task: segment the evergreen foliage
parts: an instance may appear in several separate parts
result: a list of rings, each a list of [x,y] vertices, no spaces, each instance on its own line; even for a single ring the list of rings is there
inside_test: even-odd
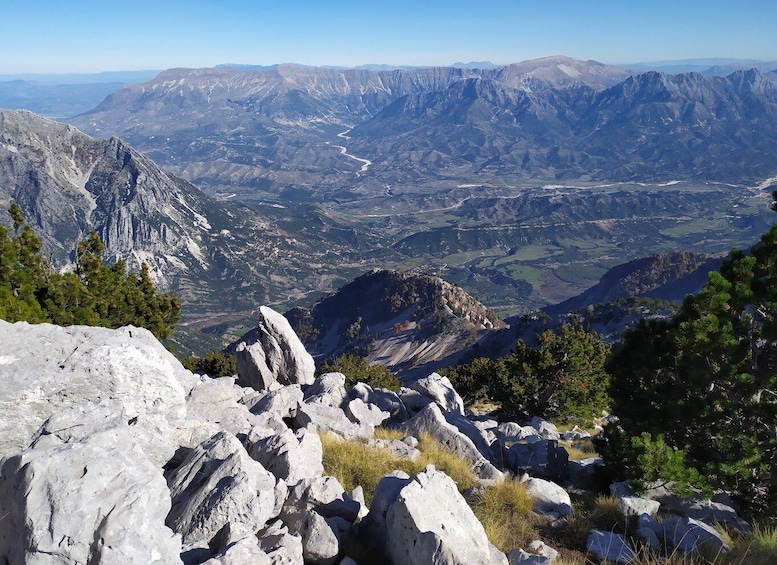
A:
[[[619,418],[618,426],[609,426],[606,432],[607,444],[605,453],[611,465],[626,462],[634,478],[648,484],[654,478],[642,472],[639,463],[652,446],[635,440],[644,432],[663,439],[671,449],[683,455],[686,469],[676,464],[673,479],[701,489],[722,488],[733,494],[744,505],[752,510],[765,512],[777,502],[777,291],[777,224],[773,224],[749,254],[734,250],[718,271],[710,274],[707,284],[698,294],[686,298],[678,315],[669,322],[644,322],[627,334],[621,347],[615,352],[611,363],[613,411]]]
[[[468,404],[482,398],[500,402],[502,417],[517,419],[539,416],[561,422],[575,422],[590,421],[607,408],[609,401],[607,391],[609,380],[604,365],[611,349],[598,334],[586,332],[581,326],[564,325],[559,333],[548,330],[537,337],[537,347],[531,347],[522,340],[518,341],[514,350],[501,359],[478,358],[469,363],[443,371]]]
[[[187,369],[193,372],[201,372],[212,377],[232,376],[236,374],[236,359],[234,355],[217,351],[213,351],[208,353],[202,358],[191,356],[181,360],[182,365]]]
[[[393,391],[397,391],[401,384],[395,375],[387,367],[380,365],[368,365],[365,358],[351,354],[344,354],[332,361],[325,361],[320,365],[318,373],[323,374],[330,372],[338,372],[343,373],[346,377],[345,387],[351,387],[358,382],[363,382],[373,388],[384,388]]]
[[[8,229],[0,225],[0,318],[13,322],[22,320],[35,323],[48,322],[65,326],[79,324],[115,328],[130,324],[147,328],[160,340],[171,336],[180,317],[180,303],[175,295],[157,293],[151,280],[148,266],[144,263],[139,274],[126,272],[126,264],[121,260],[109,267],[102,260],[104,246],[94,230],[84,241],[78,243],[76,251],[76,272],[56,274],[41,254],[41,244],[29,225],[25,224],[18,205],[14,202],[9,209],[14,225],[14,235],[10,236]]]

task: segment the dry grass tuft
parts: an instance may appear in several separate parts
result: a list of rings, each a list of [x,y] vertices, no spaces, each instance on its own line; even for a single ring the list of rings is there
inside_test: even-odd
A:
[[[532,511],[532,498],[528,495],[525,485],[513,479],[507,479],[497,485],[485,488],[483,494],[477,497],[472,505],[473,511],[483,526],[490,541],[502,551],[506,553],[518,547],[524,547],[531,541],[538,538],[536,527],[537,518]]]

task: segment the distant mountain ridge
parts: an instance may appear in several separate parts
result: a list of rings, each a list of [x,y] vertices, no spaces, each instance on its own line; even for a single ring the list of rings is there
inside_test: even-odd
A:
[[[161,165],[212,193],[247,199],[270,195],[325,201],[346,193],[373,195],[392,185],[484,175],[512,178],[627,180],[645,182],[679,179],[728,181],[759,180],[777,174],[777,72],[737,71],[723,78],[695,73],[670,75],[652,71],[637,75],[620,67],[558,56],[493,68],[445,67],[379,71],[279,65],[264,69],[170,69],[149,82],[120,88],[94,110],[70,121],[98,138],[117,134],[148,154]]]

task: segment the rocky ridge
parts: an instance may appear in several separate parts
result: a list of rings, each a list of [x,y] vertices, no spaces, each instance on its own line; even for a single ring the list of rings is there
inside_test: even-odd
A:
[[[431,363],[449,364],[454,356],[476,342],[484,332],[504,328],[504,324],[495,313],[462,289],[438,277],[412,272],[403,272],[376,269],[363,275],[319,301],[311,309],[295,308],[286,313],[291,325],[314,356],[323,359],[331,359],[345,353],[365,355],[369,362],[385,365],[400,373]]]
[[[10,565],[35,562],[64,563],[94,562],[215,564],[351,564],[350,542],[367,539],[393,563],[549,563],[554,551],[540,542],[510,552],[509,559],[490,544],[483,529],[451,479],[431,466],[412,477],[396,472],[383,477],[368,509],[357,489],[347,494],[336,479],[322,475],[320,433],[332,433],[347,441],[371,439],[373,427],[392,421],[407,433],[408,444],[422,429],[472,464],[484,485],[500,481],[508,474],[523,474],[536,511],[552,520],[568,515],[572,506],[565,486],[582,485],[598,461],[568,462],[556,427],[537,418],[527,425],[467,417],[456,392],[445,379],[434,373],[395,394],[360,384],[345,390],[343,374],[329,373],[308,384],[293,382],[292,372],[280,372],[258,389],[239,386],[244,377],[214,379],[188,372],[145,330],[130,327],[116,330],[0,322],[0,338],[5,345],[0,360],[0,408],[3,414],[0,453],[0,556]],[[675,502],[670,510],[677,515],[660,522],[652,518],[664,503],[635,497],[623,484],[611,487],[625,513],[639,519],[643,539],[692,553],[707,544],[724,551],[725,543],[708,524],[714,520],[747,529],[732,509],[718,502]],[[310,362],[292,331],[272,321],[279,314],[268,311],[261,332],[272,336],[251,354],[262,359],[297,357],[288,367],[305,367]],[[592,531],[588,543],[590,554],[625,563],[633,552],[627,541],[609,532]]]

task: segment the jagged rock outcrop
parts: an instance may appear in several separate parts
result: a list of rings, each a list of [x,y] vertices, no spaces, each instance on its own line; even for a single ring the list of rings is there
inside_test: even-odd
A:
[[[74,326],[65,328],[48,324],[31,325],[24,322],[13,324],[0,320],[0,414],[0,457],[9,455],[26,447],[47,419],[59,411],[72,407],[81,407],[87,421],[95,403],[101,404],[111,425],[131,423],[129,431],[153,463],[163,464],[170,459],[178,446],[177,428],[183,427],[186,416],[185,397],[196,380],[150,332],[141,328],[128,327],[115,330]],[[80,425],[51,430],[47,433],[59,435],[67,441],[82,439],[92,430]]]
[[[482,527],[450,478],[430,466],[412,478],[398,471],[382,478],[367,511],[361,486],[347,493],[336,478],[324,476],[321,440],[311,428],[320,424],[299,420],[309,410],[320,410],[358,433],[340,430],[340,435],[391,450],[399,457],[417,458],[418,437],[423,430],[470,461],[484,484],[502,479],[502,473],[485,458],[498,436],[517,437],[526,427],[483,419],[474,422],[457,411],[444,413],[433,399],[405,425],[408,436],[399,441],[372,438],[372,425],[354,423],[345,416],[352,402],[371,413],[390,414],[367,401],[377,392],[362,384],[343,393],[337,374],[310,385],[287,385],[263,394],[237,385],[233,378],[211,379],[189,373],[147,332],[133,328],[112,329],[0,323],[0,339],[9,345],[0,352],[0,387],[5,438],[0,465],[0,560],[13,565],[37,562],[75,563],[104,562],[201,565],[256,563],[286,565],[350,563],[350,541],[383,550],[396,563],[508,563],[506,556],[489,544]],[[709,525],[717,519],[736,525],[740,520],[733,509],[719,502],[665,501],[677,515],[658,521],[650,516],[658,503],[632,498],[627,484],[613,484],[612,491],[627,513],[636,514],[637,534],[650,546],[689,553],[727,550],[726,541]],[[535,477],[523,477],[537,512],[557,519],[572,511],[569,493],[558,484]],[[612,535],[592,531],[590,551],[617,561],[627,552]],[[559,432],[547,421],[532,419],[532,445],[540,445]],[[518,550],[510,553],[510,563],[546,562]],[[526,549],[547,557],[554,551],[535,542]],[[388,407],[400,400],[387,394]]]
[[[90,562],[167,565],[180,562],[181,539],[165,526],[165,518],[170,508],[170,496],[158,466],[150,461],[127,422],[89,436],[65,442],[50,435],[40,445],[5,459],[0,471],[0,556],[8,564],[37,563],[86,563]],[[13,410],[2,410],[4,418],[13,414]]]
[[[251,387],[261,391],[273,388],[277,385],[313,384],[315,369],[315,362],[297,336],[284,316],[264,305],[260,309],[260,316],[257,328],[248,333],[230,348],[235,353],[238,376],[242,385]]]

